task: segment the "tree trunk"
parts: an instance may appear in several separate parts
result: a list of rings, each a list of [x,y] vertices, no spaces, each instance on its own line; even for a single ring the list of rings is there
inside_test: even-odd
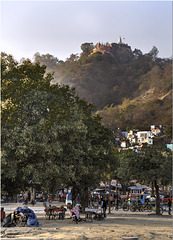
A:
[[[34,186],[33,189],[33,200],[35,201],[36,190]]]
[[[73,187],[72,190],[72,205],[75,206],[76,204],[78,193],[78,192],[77,188]]]
[[[152,180],[152,190],[151,194],[154,195],[154,184]]]
[[[107,183],[105,179],[105,196],[106,198],[107,188]]]
[[[15,201],[17,204],[18,197],[17,193],[15,196]]]
[[[72,205],[74,205],[75,197],[76,199],[75,193],[74,186],[71,191],[72,193]]]
[[[30,203],[33,199],[33,188],[31,186],[29,190],[30,190]]]
[[[35,197],[36,191],[35,187],[31,187],[29,188],[30,192],[30,195],[31,193],[30,198],[30,202],[32,202],[32,200],[35,201]]]
[[[109,213],[111,213],[111,199],[110,201],[111,193],[111,177],[109,175],[109,196],[108,201],[109,209]]]
[[[160,202],[159,191],[159,187],[157,183],[157,180],[155,180],[155,184],[156,194],[156,215],[160,215]]]
[[[127,185],[122,184],[122,190],[124,195],[126,195],[126,189]]]
[[[85,213],[85,207],[89,206],[88,205],[88,189],[86,186],[81,192],[81,199],[82,213]]]

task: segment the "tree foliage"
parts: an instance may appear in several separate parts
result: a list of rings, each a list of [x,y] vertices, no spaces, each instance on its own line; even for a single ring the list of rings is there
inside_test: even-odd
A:
[[[172,155],[170,151],[164,146],[160,146],[160,145],[156,147],[146,147],[142,149],[141,153],[135,153],[130,157],[129,155],[128,161],[126,157],[126,159],[128,163],[128,170],[130,173],[132,179],[136,179],[141,182],[150,183],[154,183],[156,195],[156,214],[160,215],[160,205],[159,190],[159,186],[164,185],[172,184]]]
[[[88,56],[91,52],[92,54],[92,52],[94,48],[94,47],[93,43],[84,43],[81,45],[82,55],[83,56]]]
[[[122,186],[123,193],[126,194],[127,187],[129,186],[130,182],[130,181],[134,179],[132,175],[132,173],[130,167],[130,161],[132,161],[132,159],[136,158],[136,153],[130,150],[128,150],[121,153],[120,153],[116,156],[118,156],[118,165],[116,171],[116,178],[118,181]]]
[[[156,198],[156,214],[159,215],[160,213],[160,206],[159,187],[163,186],[172,185],[172,156],[171,151],[166,148],[164,145],[159,145],[155,147],[151,146],[152,147],[143,147],[141,152],[137,153],[130,150],[125,151],[122,153],[116,154],[118,157],[118,165],[115,174],[116,179],[121,183],[125,193],[125,191],[132,180],[136,180],[140,183],[143,183],[149,185],[153,184],[155,188]]]
[[[24,190],[28,186],[31,181],[51,191],[55,190],[57,186],[62,184],[67,187],[72,186],[75,194],[80,191],[84,192],[88,187],[98,183],[101,179],[103,167],[106,169],[104,153],[112,150],[112,132],[101,125],[100,118],[92,115],[94,107],[78,97],[74,89],[67,86],[61,86],[57,84],[50,84],[53,78],[52,74],[46,72],[46,66],[41,66],[38,62],[32,63],[29,59],[25,60],[20,64],[14,60],[12,56],[2,53],[1,65],[2,73],[2,161],[1,165],[2,169],[2,193],[13,194],[20,190]]]

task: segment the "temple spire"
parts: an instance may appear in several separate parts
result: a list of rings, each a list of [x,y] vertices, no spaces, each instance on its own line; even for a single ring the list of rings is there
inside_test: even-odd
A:
[[[122,42],[121,36],[120,38],[119,36],[118,43],[119,44],[123,43]]]

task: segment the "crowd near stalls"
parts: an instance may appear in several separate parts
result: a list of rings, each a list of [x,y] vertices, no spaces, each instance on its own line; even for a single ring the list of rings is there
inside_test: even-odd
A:
[[[106,188],[105,189],[105,185],[97,186],[97,188],[88,191],[88,206],[93,206],[97,207],[100,205],[101,201],[101,197],[106,197],[107,201],[110,198],[111,203],[115,203],[118,199],[121,203],[125,200],[135,200],[140,199],[143,205],[148,198],[151,202],[155,201],[155,197],[156,196],[152,195],[152,190],[149,186],[137,184],[133,186],[129,186],[126,190],[126,191],[125,195],[120,184],[115,185],[106,186]],[[52,201],[56,201],[64,203],[66,205],[70,203],[71,205],[72,203],[72,198],[71,189],[66,189],[62,188],[57,191],[58,192],[53,194],[46,192],[35,192],[34,196],[32,195],[30,191],[22,192],[21,193],[17,195],[16,202],[21,203],[25,203],[25,204],[29,203],[36,204],[36,202],[47,202],[51,203]],[[165,204],[168,200],[168,199],[172,200],[172,187],[171,189],[170,187],[169,192],[164,192],[160,189],[160,201]],[[13,199],[9,197],[3,197],[2,195],[1,203],[6,202],[15,202],[15,199]],[[81,202],[79,193],[75,198],[75,202]]]
[[[106,211],[108,211],[109,206],[109,212],[113,210],[117,210],[121,209],[125,211],[156,211],[156,196],[151,194],[151,190],[148,186],[142,185],[130,186],[127,191],[124,195],[120,188],[110,185],[112,186],[99,186],[95,189],[88,191],[88,204],[85,210],[86,217],[85,220],[93,220],[93,213],[95,219],[100,220],[106,218]],[[63,191],[58,192],[57,194],[51,195],[46,192],[38,193],[36,191],[35,198],[38,201],[42,201],[45,208],[45,213],[46,219],[65,219],[65,212],[68,210],[72,219],[77,223],[81,221],[79,214],[82,212],[82,204],[80,195],[78,193],[73,203],[72,199],[72,195],[71,191]],[[38,202],[32,203],[31,196],[29,192],[18,194],[17,198],[17,202],[23,202],[23,207],[19,207],[7,216],[3,207],[1,209],[1,221],[4,227],[17,226],[15,225],[26,226],[24,225],[38,227],[39,225],[37,218],[33,210],[27,207],[26,204],[35,204]],[[172,188],[168,193],[160,191],[160,212],[162,215],[164,211],[171,215],[172,200]],[[63,202],[63,205],[59,208],[60,202]],[[51,205],[50,202],[54,204],[56,205]],[[103,208],[103,201],[105,206]]]
[[[66,191],[59,191],[55,194],[53,194],[46,192],[36,192],[31,198],[31,194],[30,191],[25,191],[27,192],[23,192],[17,195],[17,202],[20,203],[31,203],[32,199],[33,198],[35,202],[47,202],[51,203],[53,201],[65,202],[66,200],[66,196],[70,193]],[[2,201],[7,203],[8,202],[15,202],[15,200],[9,197],[3,197]]]
[[[107,201],[110,198],[111,203],[115,203],[117,199],[122,202],[129,199],[134,200],[139,198],[143,205],[147,198],[151,200],[151,202],[155,200],[155,196],[152,194],[152,190],[149,186],[137,184],[133,186],[129,186],[126,190],[126,191],[125,195],[120,184],[115,185],[109,185],[111,186],[105,185],[98,186],[94,189],[89,189],[88,194],[88,206],[99,206],[101,201],[101,197],[106,197]],[[1,203],[10,202],[25,203],[25,204],[29,203],[36,204],[36,202],[47,202],[51,203],[52,201],[56,201],[64,203],[66,206],[68,203],[72,204],[72,198],[71,189],[67,189],[61,188],[56,193],[52,194],[48,192],[35,192],[34,196],[32,195],[30,191],[22,192],[18,194],[16,200],[9,197],[6,197],[2,196],[1,201]],[[172,188],[170,188],[168,192],[164,192],[160,189],[160,201],[164,203],[168,201],[168,199],[172,200]],[[81,201],[79,193],[75,198],[75,202],[79,202]]]
[[[106,198],[107,204],[109,204],[109,198],[112,211],[114,209],[118,210],[120,208],[124,209],[123,208],[124,204],[128,204],[130,210],[130,205],[135,205],[133,204],[144,206],[150,204],[153,210],[155,209],[156,200],[156,196],[152,193],[152,189],[149,187],[145,185],[137,185],[128,187],[126,194],[123,194],[121,187],[117,188],[116,187],[111,185],[110,190],[108,185],[105,190],[105,186],[100,186],[93,190],[93,191],[89,192],[88,199],[88,203],[89,207],[99,207],[101,203],[101,198],[104,197]],[[160,205],[162,209],[163,212],[166,208],[168,212],[168,201],[173,201],[171,192],[172,193],[171,188],[169,192],[164,192],[160,190]],[[142,212],[145,209],[141,208]],[[147,211],[149,209],[147,208],[146,208]]]

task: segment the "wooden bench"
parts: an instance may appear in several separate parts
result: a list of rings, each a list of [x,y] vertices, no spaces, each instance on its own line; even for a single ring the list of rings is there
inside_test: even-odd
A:
[[[44,211],[46,212],[45,218],[50,220],[52,217],[52,221],[54,219],[64,219],[65,215],[65,209],[56,207],[48,207],[50,208],[46,208]]]

